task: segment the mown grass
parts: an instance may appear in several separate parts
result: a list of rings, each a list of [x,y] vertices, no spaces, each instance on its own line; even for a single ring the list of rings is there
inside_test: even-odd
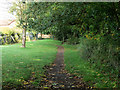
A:
[[[2,46],[2,83],[4,84],[2,84],[4,88],[11,87],[18,87],[18,85],[23,85],[28,83],[24,81],[27,81],[31,77],[34,72],[35,76],[34,74],[35,81],[33,82],[31,82],[35,85],[39,85],[40,79],[41,81],[41,76],[43,75],[44,71],[42,68],[50,63],[52,63],[55,58],[57,51],[57,47],[55,46],[60,44],[60,42],[59,41],[53,40],[37,40],[39,41],[35,41],[27,42],[26,44],[26,48],[22,48],[21,45],[21,43],[12,45],[6,45],[0,46],[1,48]],[[26,83],[23,83],[24,82]]]
[[[69,71],[69,72],[78,76],[78,77],[81,76],[82,76],[84,81],[88,83],[91,86],[89,87],[100,88],[117,88],[117,80],[119,79],[113,76],[116,75],[118,75],[118,72],[116,71],[114,71],[114,75],[110,74],[112,73],[110,73],[105,70],[108,70],[108,68],[104,68],[104,66],[99,67],[102,68],[102,71],[106,71],[106,72],[107,73],[101,73],[101,70],[98,69],[93,66],[97,65],[95,63],[91,66],[89,62],[82,59],[79,54],[80,52],[78,50],[78,45],[69,45],[65,44],[63,45],[65,49],[64,58],[66,66],[65,69]]]

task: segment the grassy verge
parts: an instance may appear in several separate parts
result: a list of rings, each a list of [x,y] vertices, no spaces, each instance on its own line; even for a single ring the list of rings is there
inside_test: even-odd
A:
[[[21,46],[20,42],[19,44],[10,45],[6,45],[0,46],[1,48],[2,46],[2,77],[3,87],[7,87],[6,88],[10,86],[11,87],[18,87],[16,86],[26,84],[28,83],[24,81],[26,81],[30,78],[33,73],[35,74],[34,77],[36,78],[34,82],[30,81],[35,85],[39,85],[40,79],[41,81],[41,76],[43,75],[44,71],[42,68],[46,65],[50,63],[52,63],[55,58],[57,51],[57,47],[54,45],[59,45],[60,43],[59,41],[51,40],[37,40],[39,41],[35,41],[27,42],[26,45],[28,47],[24,48],[20,47]]]
[[[78,76],[82,76],[84,81],[86,81],[89,85],[94,87],[97,88],[116,88],[117,86],[117,79],[118,78],[114,77],[115,73],[117,74],[119,72],[115,71],[113,72],[115,72],[113,76],[112,74],[107,72],[106,70],[108,69],[103,67],[105,66],[102,66],[100,68],[102,67],[102,71],[106,71],[106,73],[101,73],[101,70],[96,69],[94,66],[96,65],[95,62],[92,66],[89,64],[90,63],[84,60],[80,57],[79,52],[77,47],[79,46],[75,45],[69,45],[65,44],[63,45],[65,49],[64,57],[66,66],[66,70],[70,71],[69,72]]]

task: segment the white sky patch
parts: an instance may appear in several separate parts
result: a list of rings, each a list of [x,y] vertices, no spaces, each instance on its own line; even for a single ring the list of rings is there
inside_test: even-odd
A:
[[[15,16],[8,12],[11,5],[11,3],[15,0],[0,0],[0,20],[14,19],[15,19]]]
[[[29,2],[37,1],[38,2],[119,2],[120,0],[26,0]]]

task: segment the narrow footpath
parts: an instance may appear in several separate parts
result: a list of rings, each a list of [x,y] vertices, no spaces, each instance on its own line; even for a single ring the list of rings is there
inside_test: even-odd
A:
[[[79,78],[75,76],[68,73],[67,72],[64,68],[65,68],[64,59],[64,48],[61,46],[57,46],[58,48],[58,52],[56,56],[56,58],[54,62],[51,66],[46,66],[44,69],[46,70],[45,75],[47,77],[43,77],[41,84],[43,88],[50,89],[68,89],[66,90],[71,89],[88,89],[86,84],[83,82],[82,78]]]

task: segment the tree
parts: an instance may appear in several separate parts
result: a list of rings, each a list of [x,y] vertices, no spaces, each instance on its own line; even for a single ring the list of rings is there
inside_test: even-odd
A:
[[[79,2],[81,3],[71,2],[67,3],[61,2],[62,3],[56,2],[51,2],[53,3],[45,2],[32,2],[28,4],[27,3],[27,8],[22,10],[24,13],[24,18],[21,18],[24,20],[19,20],[22,24],[23,25],[25,25],[25,20],[29,29],[31,29],[41,33],[47,30],[47,29],[51,30],[51,33],[55,35],[57,39],[63,41],[63,42],[72,37],[78,38],[82,36],[85,37],[86,37],[87,34],[89,38],[95,37],[93,38],[99,37],[99,38],[103,37],[107,37],[106,39],[112,36],[110,35],[113,34],[117,34],[115,35],[114,35],[114,39],[118,37],[118,30],[120,25],[119,21],[120,19],[119,15],[120,15],[119,3],[91,3]],[[26,21],[25,19],[25,15],[27,19]],[[18,16],[20,16],[19,14]],[[24,21],[24,24],[23,23]]]
[[[13,13],[15,12],[16,14],[18,24],[18,28],[19,27],[23,29],[22,34],[22,47],[24,47],[25,49],[26,45],[26,35],[27,25],[27,21],[28,17],[27,19],[28,13],[26,11],[27,5],[26,1],[18,1],[14,2],[12,7],[10,8],[10,12]]]

